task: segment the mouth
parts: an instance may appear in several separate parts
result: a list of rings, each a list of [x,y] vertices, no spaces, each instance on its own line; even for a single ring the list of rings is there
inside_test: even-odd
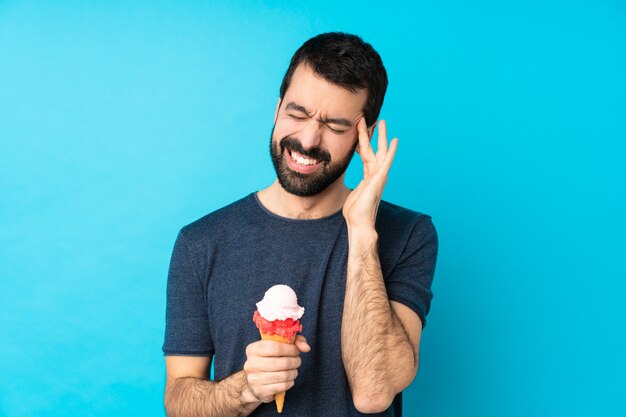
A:
[[[295,151],[286,149],[284,152],[289,168],[297,172],[304,174],[309,174],[317,170],[321,166],[322,161],[305,156]]]

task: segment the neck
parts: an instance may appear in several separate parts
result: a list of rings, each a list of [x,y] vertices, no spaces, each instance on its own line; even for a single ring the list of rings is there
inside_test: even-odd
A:
[[[343,176],[325,190],[319,194],[309,197],[302,197],[291,194],[285,191],[277,180],[268,187],[258,192],[257,195],[262,204],[270,211],[280,216],[289,218],[302,219],[313,219],[325,217],[334,214],[340,210],[351,191],[343,184]]]

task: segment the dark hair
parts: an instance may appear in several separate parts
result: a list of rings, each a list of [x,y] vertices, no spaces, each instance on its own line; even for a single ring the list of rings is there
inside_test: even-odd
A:
[[[369,127],[375,123],[379,115],[388,83],[386,71],[380,56],[370,44],[365,42],[358,36],[341,32],[330,32],[318,35],[306,41],[294,54],[280,87],[280,98],[283,98],[290,84],[294,71],[300,63],[306,63],[318,74],[328,81],[354,92],[366,87],[368,91],[368,97],[363,110],[366,123]]]

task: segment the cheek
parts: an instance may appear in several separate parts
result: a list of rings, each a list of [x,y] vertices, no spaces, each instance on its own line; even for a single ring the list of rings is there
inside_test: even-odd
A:
[[[333,161],[337,161],[345,159],[348,155],[352,153],[354,149],[354,145],[356,142],[356,140],[346,140],[349,138],[341,138],[344,139],[340,142],[333,141],[330,143],[327,142],[326,148],[330,153],[332,157]]]
[[[292,136],[298,132],[300,125],[298,122],[291,119],[279,119],[276,124],[274,130],[274,136],[279,139],[281,139],[287,136]]]

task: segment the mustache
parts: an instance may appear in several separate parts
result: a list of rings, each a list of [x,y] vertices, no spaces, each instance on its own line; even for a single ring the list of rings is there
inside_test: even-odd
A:
[[[317,147],[305,150],[297,139],[287,136],[280,141],[280,145],[283,151],[286,149],[290,151],[294,151],[304,156],[321,161],[327,163],[331,161],[331,157],[329,153],[321,148]]]

